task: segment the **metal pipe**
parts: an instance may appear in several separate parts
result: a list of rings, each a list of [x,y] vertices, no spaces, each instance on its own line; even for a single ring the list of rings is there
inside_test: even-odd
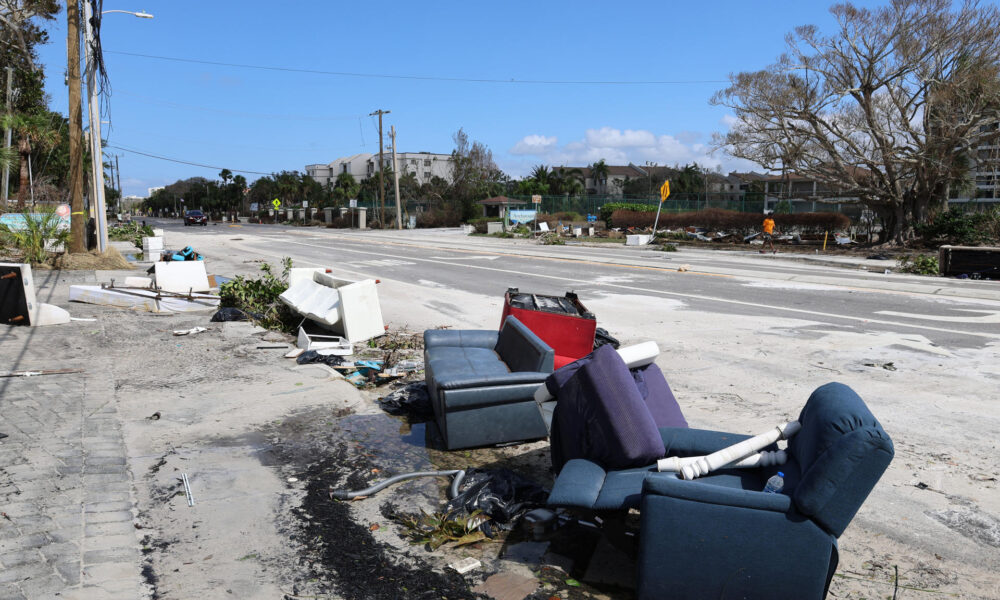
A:
[[[449,489],[449,498],[455,498],[458,494],[458,490],[465,476],[465,470],[444,470],[442,471],[429,471],[408,473],[395,476],[364,489],[355,491],[337,490],[331,492],[331,497],[342,500],[348,500],[360,497],[369,496],[393,484],[406,480],[421,477],[444,476],[455,476]]]

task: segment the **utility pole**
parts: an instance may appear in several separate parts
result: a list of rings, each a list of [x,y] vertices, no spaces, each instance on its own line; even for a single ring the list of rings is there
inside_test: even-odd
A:
[[[399,173],[396,158],[396,134],[394,126],[391,126],[390,131],[390,135],[392,142],[392,163],[394,175],[394,184],[396,211],[396,222],[398,231],[402,229],[401,207],[399,185]]]
[[[368,116],[378,115],[379,123],[379,162],[378,166],[379,184],[380,220],[381,227],[385,227],[384,200],[383,171],[383,123],[382,118],[383,114],[388,114],[392,111],[386,111],[378,109]]]
[[[97,58],[92,47],[94,36],[91,22],[93,15],[91,2],[84,0],[85,38],[85,47],[87,58],[88,106],[90,125],[90,136],[93,165],[93,197],[91,203],[94,208],[97,228],[97,243],[98,251],[102,253],[107,249],[107,232],[102,145],[99,102],[96,82]]]
[[[115,171],[118,193],[117,212],[122,212],[122,202],[124,198],[120,180],[120,171],[118,157],[116,153],[115,158]]]
[[[13,68],[7,65],[6,107],[8,115],[12,113],[12,86]],[[2,182],[2,195],[3,205],[6,206],[8,199],[9,171],[9,167],[5,167]],[[7,126],[5,136],[5,148],[10,148],[12,139],[12,128]]]
[[[70,253],[86,253],[86,223],[83,200],[83,159],[82,108],[80,66],[79,7],[78,0],[67,0],[67,19],[68,23],[67,42],[69,102],[69,182],[71,213],[71,224]]]

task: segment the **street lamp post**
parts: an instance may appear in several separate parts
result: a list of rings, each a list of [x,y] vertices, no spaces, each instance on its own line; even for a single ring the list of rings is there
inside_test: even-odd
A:
[[[92,44],[95,38],[91,21],[93,17],[93,10],[90,1],[84,1],[85,17],[85,42],[88,94],[88,110],[90,125],[90,137],[92,156],[93,200],[96,216],[98,250],[103,253],[108,247],[107,219],[105,201],[103,161],[100,116],[97,87],[95,82],[96,68],[96,58],[93,54]],[[153,15],[143,12],[136,12],[120,10],[108,10],[100,14],[119,13],[131,14],[139,18],[152,19]]]

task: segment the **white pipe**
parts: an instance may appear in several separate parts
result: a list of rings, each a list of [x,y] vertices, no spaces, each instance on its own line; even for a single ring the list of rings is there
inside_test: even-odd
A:
[[[767,446],[781,439],[788,439],[802,428],[798,421],[792,421],[763,433],[706,456],[700,457],[695,461],[682,467],[680,472],[683,479],[690,480],[719,469],[731,463],[739,461],[761,450]]]
[[[738,468],[752,468],[786,464],[788,454],[783,450],[763,451],[749,456],[741,460],[725,465],[725,469]],[[661,472],[681,472],[684,466],[694,463],[704,457],[668,457],[657,461],[657,470]]]

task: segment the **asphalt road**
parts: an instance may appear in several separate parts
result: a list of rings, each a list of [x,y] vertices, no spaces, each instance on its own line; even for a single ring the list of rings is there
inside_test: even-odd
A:
[[[578,293],[585,304],[590,296],[624,295],[619,310],[636,311],[627,299],[635,295],[678,301],[704,312],[759,317],[801,318],[818,323],[816,330],[834,327],[851,332],[888,332],[919,335],[944,348],[981,348],[1000,339],[1000,282],[952,280],[882,272],[896,267],[893,261],[870,261],[869,272],[819,264],[808,264],[789,255],[759,256],[752,253],[683,249],[675,254],[620,246],[541,246],[525,241],[463,236],[454,231],[366,232],[266,225],[183,227],[177,222],[160,222],[167,230],[183,230],[197,249],[197,236],[212,236],[272,257],[290,256],[298,266],[334,266],[354,273],[500,297],[509,286],[536,293],[560,295],[569,289]]]

